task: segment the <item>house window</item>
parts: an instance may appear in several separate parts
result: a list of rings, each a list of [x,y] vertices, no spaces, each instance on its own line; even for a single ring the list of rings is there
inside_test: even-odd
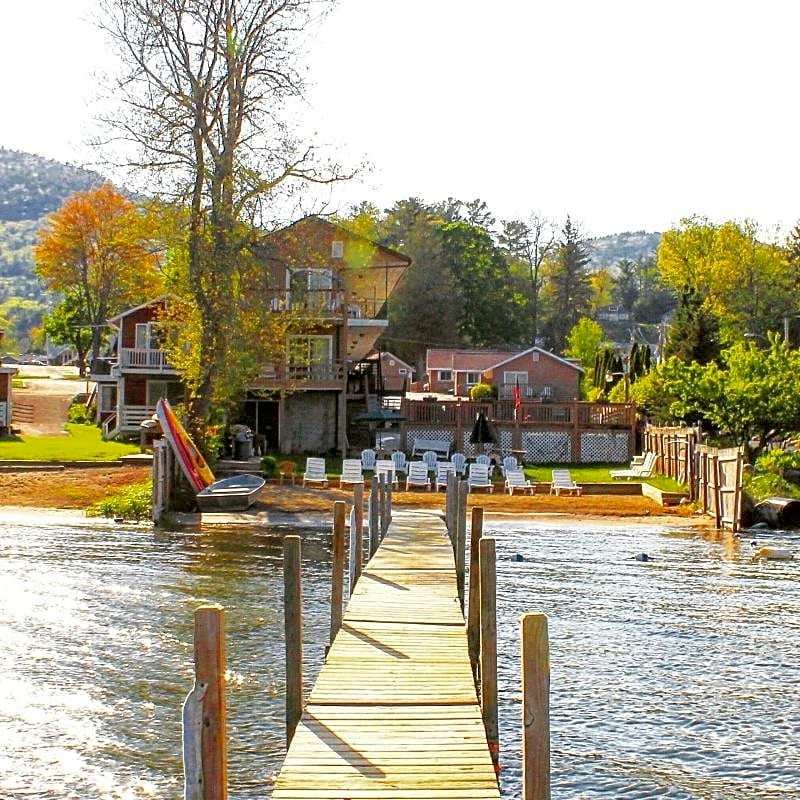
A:
[[[466,386],[472,386],[481,383],[481,372],[466,372]]]
[[[401,375],[406,375],[407,373],[407,369],[405,368],[398,368],[398,374]]]
[[[117,401],[117,384],[105,383],[103,384],[98,384],[99,392],[99,409],[101,413],[108,413],[116,411]]]
[[[333,377],[333,336],[290,336],[288,342],[288,361],[290,377],[294,379],[329,379]]]
[[[527,385],[529,381],[528,378],[528,372],[524,371],[505,371],[503,382],[507,384],[515,385],[516,383]]]
[[[329,269],[300,269],[292,271],[290,285],[293,308],[314,312],[332,311],[335,306],[333,288],[333,272]]]
[[[159,349],[156,341],[154,328],[152,323],[137,323],[135,327],[135,349],[140,350],[150,350]]]
[[[176,405],[185,401],[185,395],[182,384],[178,381],[156,380],[147,380],[147,387],[146,402],[148,407],[155,407],[159,398],[163,397],[167,399],[171,404]]]
[[[438,380],[441,382],[452,382],[452,370],[438,370]]]

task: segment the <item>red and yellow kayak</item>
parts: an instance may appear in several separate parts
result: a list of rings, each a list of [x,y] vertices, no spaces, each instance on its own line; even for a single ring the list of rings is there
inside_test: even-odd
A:
[[[156,415],[163,431],[184,474],[192,487],[198,492],[215,482],[214,475],[200,452],[185,429],[172,410],[166,398],[159,398],[156,407]]]

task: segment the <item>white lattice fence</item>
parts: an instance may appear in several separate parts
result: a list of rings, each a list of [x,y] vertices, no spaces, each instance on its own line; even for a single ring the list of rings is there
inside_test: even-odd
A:
[[[571,463],[571,438],[569,433],[556,431],[550,432],[522,432],[522,446],[525,452],[525,461],[529,463]]]
[[[628,459],[630,433],[626,431],[610,431],[604,432],[583,433],[580,437],[580,463],[603,463],[607,462],[620,463],[624,462]]]
[[[421,429],[407,428],[407,448],[408,452],[412,452],[416,438],[440,440],[449,442],[453,451],[453,444],[454,436],[451,430],[427,428]]]

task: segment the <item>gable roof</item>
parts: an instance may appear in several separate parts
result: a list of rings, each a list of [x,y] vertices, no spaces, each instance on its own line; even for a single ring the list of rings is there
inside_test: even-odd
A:
[[[535,346],[515,354],[512,356],[492,365],[491,369],[495,369],[504,365],[513,360],[530,353],[537,352],[543,356],[548,357],[576,370],[582,374],[585,373],[584,368],[575,363],[571,360],[564,358],[542,348]]]
[[[458,372],[469,371],[482,371],[490,368],[497,363],[518,355],[523,351],[495,350],[477,350],[446,348],[432,348],[427,350],[426,359],[426,370],[450,370]]]
[[[112,317],[108,318],[107,322],[116,326],[117,321],[120,321],[126,317],[140,310],[161,304],[166,304],[166,301],[170,299],[171,295],[166,294],[156,298],[152,299],[133,307],[127,309]]]

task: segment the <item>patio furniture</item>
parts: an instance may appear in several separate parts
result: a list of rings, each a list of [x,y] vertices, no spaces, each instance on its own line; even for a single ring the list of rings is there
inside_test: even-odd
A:
[[[368,448],[361,451],[361,461],[362,469],[367,470],[375,470],[376,453],[374,449]]]
[[[431,488],[431,483],[429,478],[427,465],[422,461],[413,461],[408,463],[408,472],[406,478],[405,490],[409,491],[412,486],[423,487],[429,491]]]
[[[505,480],[505,487],[510,495],[513,495],[515,491],[521,491],[524,493],[533,493],[533,487],[530,481],[524,477],[524,473],[522,469],[510,469],[506,471]]]
[[[491,467],[481,463],[470,463],[468,474],[468,491],[471,492],[476,489],[486,489],[489,493],[493,492],[493,484],[491,480],[489,471]]]
[[[362,463],[360,459],[344,459],[342,463],[342,471],[339,480],[339,487],[341,488],[345,485],[356,485],[364,483],[364,479],[362,467]]]
[[[552,494],[560,495],[563,493],[577,495],[582,494],[582,487],[573,481],[569,469],[553,469],[550,492]]]
[[[466,469],[466,457],[463,453],[457,452],[452,454],[450,460],[455,468],[456,472],[461,476],[465,475]]]
[[[302,478],[302,486],[306,486],[307,483],[320,483],[326,488],[328,484],[328,477],[326,473],[326,467],[324,458],[310,457],[306,461],[306,468]]]
[[[391,458],[395,466],[395,471],[398,473],[403,472],[401,473],[407,474],[407,463],[406,454],[401,450],[397,450],[392,453]]]
[[[622,478],[629,479],[637,478],[644,479],[651,477],[655,468],[658,454],[654,452],[648,452],[645,456],[643,462],[637,466],[633,464],[627,469],[615,470],[611,470],[610,473],[612,479]]]
[[[448,482],[448,475],[451,473],[458,473],[453,462],[439,462],[436,467],[435,486],[435,490],[438,491],[440,487],[446,489]]]

